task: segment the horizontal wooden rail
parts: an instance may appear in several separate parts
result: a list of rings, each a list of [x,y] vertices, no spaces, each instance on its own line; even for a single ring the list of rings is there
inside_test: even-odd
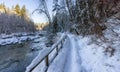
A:
[[[38,56],[33,60],[31,64],[27,67],[25,72],[31,72],[44,60],[46,61],[46,65],[48,68],[49,64],[49,55],[55,48],[57,52],[58,55],[58,49],[59,51],[58,46],[61,42],[61,47],[62,49],[63,42],[67,36],[66,34],[63,34],[59,40],[54,44],[53,44],[51,48],[43,49],[42,52],[40,52]]]

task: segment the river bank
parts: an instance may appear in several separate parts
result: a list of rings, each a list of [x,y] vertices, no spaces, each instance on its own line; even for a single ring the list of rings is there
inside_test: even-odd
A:
[[[44,44],[46,40],[46,37],[45,39],[44,34],[38,33],[33,33],[35,34],[29,33],[24,33],[20,34],[20,33],[18,34],[14,33],[16,34],[6,35],[0,35],[0,58],[1,56],[0,61],[0,72],[24,72],[26,68],[37,55],[41,49],[42,50],[45,46],[45,44]]]

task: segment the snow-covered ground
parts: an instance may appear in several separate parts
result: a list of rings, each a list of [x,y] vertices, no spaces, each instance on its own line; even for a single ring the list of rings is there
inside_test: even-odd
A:
[[[67,44],[66,43],[64,47],[66,47],[63,49],[67,49],[66,48],[68,49],[61,52],[60,53],[49,67],[47,72],[120,72],[120,52],[119,45],[120,47],[120,42],[113,44],[109,43],[111,42],[106,43],[101,41],[99,44],[99,46],[96,42],[97,40],[100,41],[99,39],[96,39],[96,41],[91,40],[95,37],[91,36],[85,37],[84,38],[80,36],[78,37],[77,37],[73,35],[69,35],[69,39],[70,43],[68,41]],[[114,50],[115,48],[115,50],[112,55],[112,50]]]
[[[49,67],[47,71],[48,72],[85,72],[86,71],[82,65],[81,67],[81,63],[82,63],[80,55],[78,53],[80,49],[80,46],[77,45],[79,45],[78,42],[78,38],[77,40],[76,36],[70,35],[68,35],[68,38],[67,38],[65,43],[64,44],[63,50],[61,50],[59,54],[53,62]]]
[[[5,45],[18,43],[22,43],[23,41],[32,40],[40,37],[40,33],[42,35],[44,33],[37,32],[35,33],[13,33],[8,35],[4,34],[1,34],[0,37],[0,45]]]
[[[27,67],[25,72],[30,72],[32,68],[34,68],[37,64],[39,64],[32,72],[44,72],[47,67],[46,68],[45,59],[44,58],[49,54],[49,62],[51,62],[52,60],[56,55],[57,53],[56,49],[55,48],[56,48],[57,44],[59,48],[58,49],[60,49],[61,44],[60,44],[63,38],[64,39],[66,37],[66,34],[62,34],[58,41],[52,47],[46,47],[39,52],[39,55],[32,61],[31,64]],[[51,51],[53,51],[51,52]],[[58,45],[59,44],[59,45]],[[50,53],[50,54],[49,54]],[[44,60],[43,59],[44,59]],[[42,62],[41,61],[42,61]],[[41,62],[41,63],[40,62]],[[40,63],[40,64],[39,63]]]
[[[120,21],[114,20],[111,21],[114,22],[112,23],[110,23],[111,20],[109,20],[108,23],[110,25],[106,26],[109,28],[105,31],[104,32],[105,40],[101,40],[91,36],[83,38],[81,37],[79,37],[79,46],[81,46],[81,48],[79,52],[79,54],[81,57],[82,61],[82,65],[86,70],[88,72],[120,72]],[[114,23],[117,22],[116,24],[112,24]]]
[[[93,35],[84,37],[80,36],[76,36],[71,34],[68,34],[68,36],[63,46],[63,47],[62,51],[61,49],[58,55],[54,60],[49,66],[47,70],[47,72],[120,72],[120,20],[112,19],[110,19],[104,24],[108,25],[106,30],[103,32],[104,36],[105,37],[98,38],[94,36]],[[37,68],[35,68],[37,69],[33,71],[35,72],[44,72],[39,70],[43,68],[42,66]]]

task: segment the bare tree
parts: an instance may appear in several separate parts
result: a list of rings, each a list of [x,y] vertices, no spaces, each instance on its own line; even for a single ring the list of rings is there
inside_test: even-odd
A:
[[[50,28],[52,25],[51,26],[52,22],[52,18],[50,17],[50,13],[49,13],[47,5],[46,0],[39,0],[39,4],[38,8],[34,11],[33,12],[33,13],[37,11],[41,14],[44,13],[48,19],[49,24],[48,29],[49,34],[51,31],[50,32],[51,29]]]
[[[120,1],[118,0],[111,0],[113,1],[107,0],[66,0],[66,2],[69,14],[71,18],[71,21],[73,25],[72,29],[75,30],[77,30],[75,31],[79,34],[85,34],[83,35],[91,34],[97,34],[101,35],[103,30],[104,30],[105,25],[103,23],[102,25],[99,23],[105,22],[109,16],[110,17],[112,15],[113,15],[119,12],[120,10],[120,5],[119,7]]]
[[[61,1],[55,0],[53,0],[53,5],[54,3],[53,8],[53,14],[54,12],[53,21],[53,25],[54,23],[57,24],[58,29],[60,29],[57,31],[64,32],[62,31],[67,31],[69,27],[68,25],[70,25],[68,23],[69,17],[66,6],[66,4],[65,0],[59,0]],[[56,26],[57,25],[55,25],[55,26]]]

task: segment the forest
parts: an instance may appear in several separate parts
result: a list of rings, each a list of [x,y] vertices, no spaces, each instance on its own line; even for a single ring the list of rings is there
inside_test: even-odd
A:
[[[37,9],[33,11],[33,13],[37,11],[40,14],[44,13],[46,17],[48,20],[49,25],[43,29],[48,30],[49,33],[53,33],[60,32],[69,31],[78,35],[84,35],[82,36],[93,34],[100,36],[102,36],[102,31],[106,29],[107,26],[103,23],[109,18],[119,13],[120,9],[120,1],[118,0],[111,0],[113,1],[107,0],[60,0],[62,1],[57,0],[53,0],[52,7],[53,7],[52,10],[53,15],[51,16],[49,15],[51,15],[48,9],[47,2],[46,0],[39,0],[39,5]],[[21,32],[28,31],[35,31],[35,26],[33,22],[28,14],[26,7],[24,6],[20,8],[21,7],[17,4],[16,6],[12,6],[12,8],[11,9],[5,6],[3,2],[1,5],[0,3],[0,10],[1,14],[0,14],[1,19],[0,24],[1,26],[0,31],[1,31],[0,33],[9,33],[13,32],[15,31],[11,31],[15,29],[17,33],[18,32],[19,32],[21,28]],[[8,28],[12,28],[9,26],[11,26],[14,28],[10,29]],[[29,28],[27,28],[27,25],[29,25]],[[118,19],[120,18],[118,17],[117,17]],[[14,27],[15,26],[15,28]]]
[[[33,13],[36,11],[37,11],[41,14],[42,13],[44,13],[48,19],[49,23],[48,30],[49,32],[51,33],[67,31],[73,32],[78,35],[85,35],[83,36],[93,34],[100,36],[102,36],[102,31],[106,29],[106,25],[103,23],[109,18],[115,15],[116,14],[118,14],[120,10],[120,1],[118,0],[60,0],[62,1],[57,0],[53,0],[53,8],[52,13],[53,11],[53,15],[51,18],[49,11],[48,12],[47,1],[45,0],[39,0],[39,5],[38,9],[36,9]],[[50,29],[52,28],[54,30],[49,30]],[[117,17],[118,19],[120,18],[118,17]]]
[[[51,15],[48,9],[47,2],[46,0],[39,0],[39,6],[33,13],[37,11],[37,12],[41,14],[43,13],[48,19],[49,25],[46,27],[44,28],[47,30],[49,37],[47,38],[52,39],[51,37],[52,37],[58,32],[65,32],[67,31],[77,35],[87,36],[88,35],[96,35],[94,36],[101,38],[99,37],[104,37],[103,32],[104,31],[107,29],[108,23],[106,26],[105,21],[106,23],[109,18],[113,17],[117,19],[120,19],[120,1],[118,0],[59,0],[53,0],[52,6],[53,8],[52,10],[53,14],[54,15],[50,16]]]
[[[20,32],[35,32],[36,30],[34,23],[30,18],[26,8],[24,5],[21,9],[20,6],[17,4],[14,8],[14,5],[11,9],[5,6],[3,2],[1,5],[0,3],[0,34],[4,34],[2,33],[8,34]]]

